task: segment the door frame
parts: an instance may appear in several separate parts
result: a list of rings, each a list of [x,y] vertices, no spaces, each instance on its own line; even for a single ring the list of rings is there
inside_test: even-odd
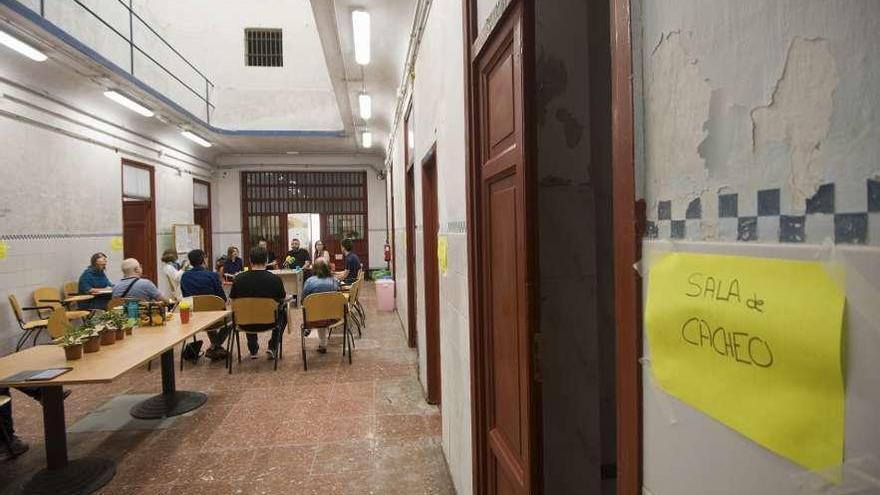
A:
[[[127,158],[122,158],[120,166],[120,180],[121,192],[120,199],[123,212],[122,220],[123,232],[123,258],[124,256],[124,206],[125,202],[124,185],[124,168],[126,165],[148,171],[150,179],[150,212],[148,220],[148,227],[147,238],[151,241],[147,246],[147,254],[148,260],[138,260],[142,266],[150,266],[152,273],[146,273],[154,275],[155,280],[151,280],[158,285],[159,281],[159,274],[157,253],[156,200],[155,171],[154,167],[147,164],[135,161]]]
[[[526,97],[536,91],[532,76],[535,59],[533,0],[500,0],[487,25],[480,31],[477,25],[475,0],[463,0],[465,101],[467,219],[470,353],[471,369],[473,476],[473,492],[479,494],[488,493],[488,416],[486,356],[488,351],[482,339],[486,310],[482,289],[485,285],[485,275],[482,269],[486,264],[481,252],[483,223],[482,214],[481,146],[478,138],[482,124],[475,88],[480,83],[478,65],[482,52],[492,44],[496,34],[505,29],[513,13],[518,12],[521,17],[522,28],[523,108],[522,116],[524,185],[523,190],[524,212],[524,235],[527,246],[537,246],[537,225],[535,221],[536,190],[534,146],[535,134],[533,99]],[[530,421],[530,460],[529,487],[530,493],[541,493],[543,484],[543,452],[540,384],[536,381],[537,369],[535,362],[536,345],[530,345],[531,363],[529,386],[531,400]],[[529,256],[527,261],[525,286],[528,321],[529,342],[534,344],[538,329],[537,282],[537,256]]]
[[[208,195],[208,202],[207,211],[207,228],[203,227],[203,251],[205,251],[207,259],[209,260],[209,266],[213,267],[214,261],[213,254],[214,256],[212,238],[213,232],[212,213],[212,195],[210,182],[194,177],[193,180],[193,184],[198,183],[207,187]],[[196,223],[194,217],[192,223]],[[194,210],[198,208],[193,207]]]
[[[417,333],[417,325],[416,282],[414,274],[416,273],[415,226],[415,173],[414,160],[410,158],[408,124],[412,114],[412,102],[405,115],[404,126],[405,161],[404,172],[405,204],[406,251],[407,283],[407,341],[410,348],[417,348],[418,344]]]
[[[424,243],[423,267],[424,271],[425,329],[425,344],[427,387],[427,400],[429,404],[439,405],[442,399],[441,356],[440,344],[439,273],[437,248],[439,240],[439,222],[436,142],[421,161],[422,175],[422,219]]]

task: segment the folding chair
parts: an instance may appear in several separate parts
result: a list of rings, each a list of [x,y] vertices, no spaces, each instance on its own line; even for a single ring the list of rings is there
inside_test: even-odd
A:
[[[44,319],[25,321],[24,316],[24,311],[53,310],[51,306],[22,307],[19,303],[15,295],[11,294],[8,297],[9,301],[21,329],[24,333],[19,339],[16,346],[16,352],[20,350],[24,345],[29,337],[33,336],[32,345],[35,345],[37,339],[42,331],[47,328],[48,320]]]
[[[352,361],[352,353],[353,337],[348,322],[348,303],[344,295],[339,292],[325,292],[308,295],[302,302],[303,321],[301,329],[328,328],[328,341],[333,328],[343,326],[343,357],[348,351],[349,365]],[[307,361],[304,332],[301,331],[301,345],[304,370],[307,371]]]
[[[36,306],[51,306],[53,309],[62,308],[66,311],[68,320],[85,318],[90,315],[90,311],[84,310],[68,310],[62,298],[61,293],[57,288],[51,287],[42,287],[34,290],[33,297]],[[50,311],[44,310],[37,310],[41,318],[48,318]]]
[[[232,300],[233,318],[233,336],[230,336],[227,348],[227,361],[230,375],[232,371],[232,349],[234,344],[237,348],[238,362],[241,363],[240,333],[251,333],[255,334],[274,331],[278,322],[277,316],[280,307],[278,302],[270,298],[238,298]],[[274,369],[277,370],[278,360],[283,352],[283,345],[282,332],[278,333],[278,346],[274,361]],[[254,331],[241,329],[241,326],[258,325],[269,325],[273,326],[264,330]]]

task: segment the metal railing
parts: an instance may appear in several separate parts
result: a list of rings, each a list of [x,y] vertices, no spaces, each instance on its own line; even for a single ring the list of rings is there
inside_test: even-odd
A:
[[[74,4],[105,26],[127,44],[129,48],[129,67],[121,67],[134,77],[136,53],[141,55],[203,103],[205,111],[205,121],[210,126],[210,116],[215,106],[211,101],[211,93],[215,84],[198,68],[184,56],[132,8],[132,0],[116,0],[121,7],[127,11],[129,24],[127,34],[114,25],[80,0],[73,0]],[[186,81],[151,54],[146,49],[135,42],[135,26],[138,22],[142,26],[163,45],[168,48],[173,55],[191,69],[196,77],[205,83],[203,92],[199,81]],[[40,0],[40,16],[46,19],[45,0]],[[199,89],[192,87],[198,83]]]

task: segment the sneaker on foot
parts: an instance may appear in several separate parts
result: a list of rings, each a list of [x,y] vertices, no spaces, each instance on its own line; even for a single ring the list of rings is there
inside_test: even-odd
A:
[[[254,360],[259,358],[259,356],[257,352],[255,352],[250,354],[250,359]]]
[[[303,327],[302,332],[303,337],[307,337],[310,335],[311,331],[311,329],[309,328],[304,328]]]
[[[270,360],[274,360],[276,356],[276,352],[275,351],[271,349],[267,349],[266,353],[267,355],[267,359]]]

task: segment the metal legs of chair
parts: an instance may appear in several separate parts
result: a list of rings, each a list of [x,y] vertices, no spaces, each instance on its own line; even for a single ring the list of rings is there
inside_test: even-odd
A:
[[[30,337],[33,335],[32,346],[36,346],[36,341],[37,339],[44,329],[43,327],[38,327],[38,328],[26,330],[23,330],[23,335],[18,339],[17,344],[15,348],[16,352],[20,351]]]
[[[230,374],[232,374],[232,351],[235,347],[237,351],[237,359],[240,366],[241,362],[241,351],[240,334],[245,332],[241,332],[236,328],[230,336],[228,340],[227,355],[227,366]],[[283,356],[283,331],[278,331],[277,338],[277,345],[274,360],[274,370],[277,371],[278,367],[278,360]],[[276,330],[267,330],[273,332]]]

